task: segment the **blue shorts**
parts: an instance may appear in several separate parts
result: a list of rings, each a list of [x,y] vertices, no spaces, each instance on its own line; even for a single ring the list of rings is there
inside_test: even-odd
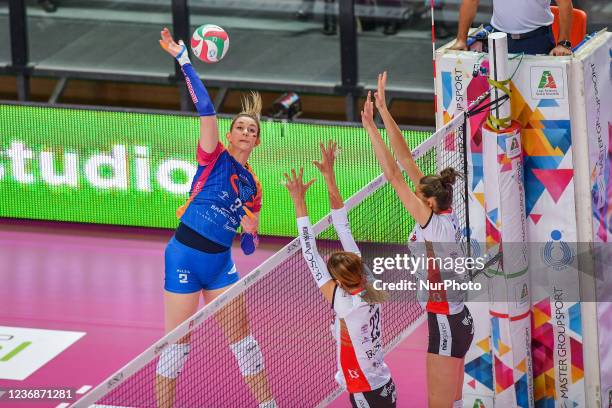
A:
[[[182,244],[173,236],[165,250],[165,280],[164,289],[170,292],[187,294],[197,292],[201,290],[212,290],[226,287],[238,281],[239,277],[231,255],[231,248],[221,253],[206,253]]]

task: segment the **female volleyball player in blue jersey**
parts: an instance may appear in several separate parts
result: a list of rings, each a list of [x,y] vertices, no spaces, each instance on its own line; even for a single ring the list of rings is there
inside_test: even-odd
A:
[[[253,92],[243,103],[243,111],[235,117],[227,134],[228,148],[220,142],[215,110],[206,89],[191,64],[184,44],[173,40],[168,29],[164,28],[159,42],[162,48],[175,58],[181,66],[190,95],[200,117],[200,134],[197,150],[198,169],[193,180],[189,200],[176,212],[181,221],[165,252],[165,319],[166,333],[172,330],[196,312],[201,293],[208,304],[239,279],[231,254],[231,244],[240,226],[244,234],[240,245],[246,254],[253,253],[257,244],[257,234],[261,197],[261,186],[247,161],[254,148],[260,144],[260,124],[261,98]],[[238,297],[217,313],[216,317],[229,341],[242,375],[257,399],[261,408],[275,408],[276,404],[272,397],[264,369],[262,353],[257,342],[250,333],[243,297]],[[173,407],[176,379],[186,361],[190,349],[189,336],[165,349],[158,362],[156,383],[158,407]]]
[[[416,187],[415,193],[411,190],[394,158],[382,139],[373,119],[374,105],[369,92],[361,113],[363,126],[367,131],[376,156],[387,179],[393,187],[402,203],[417,224],[410,238],[411,245],[429,259],[461,256],[459,223],[452,210],[453,186],[458,175],[453,168],[443,169],[440,175],[425,176],[417,165],[407,144],[386,106],[385,91],[387,77],[386,72],[378,76],[378,86],[375,94],[376,106],[383,120],[392,147],[398,160]],[[429,344],[426,363],[429,407],[436,408],[462,407],[462,392],[464,373],[464,358],[472,342],[474,330],[471,314],[464,304],[465,293],[446,290],[432,290],[418,295],[428,314]],[[465,275],[459,276],[453,271],[440,270],[434,262],[428,262],[426,270],[419,271],[419,279],[431,282],[441,282],[444,276],[453,279],[465,280]]]
[[[295,206],[299,235],[305,260],[325,299],[330,302],[336,315],[334,333],[338,343],[337,352],[338,370],[336,376],[338,383],[350,393],[352,407],[393,408],[397,405],[395,387],[388,368],[384,361],[384,354],[382,347],[381,303],[386,300],[386,293],[375,289],[369,281],[369,275],[362,262],[360,252],[351,233],[346,210],[336,183],[333,167],[335,159],[336,144],[330,141],[327,148],[321,144],[322,160],[314,163],[325,179],[331,208],[333,224],[345,251],[333,253],[325,265],[318,252],[312,227],[309,220],[305,199],[306,192],[315,179],[303,184],[303,168],[297,174],[293,169],[290,176],[285,173],[286,184]]]

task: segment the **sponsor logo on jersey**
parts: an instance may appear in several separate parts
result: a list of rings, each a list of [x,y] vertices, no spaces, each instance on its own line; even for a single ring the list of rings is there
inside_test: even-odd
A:
[[[223,229],[231,232],[236,232],[236,227],[233,227],[233,226],[226,223],[225,225],[224,223]]]
[[[239,176],[236,174],[232,174],[230,177],[230,183],[235,193],[239,195],[240,199],[245,202],[249,200],[255,193],[252,187],[250,187],[250,183],[248,179],[245,175],[241,174]]]
[[[248,178],[244,174],[240,174],[240,176],[239,177],[241,182],[249,184],[248,183],[250,182]]]

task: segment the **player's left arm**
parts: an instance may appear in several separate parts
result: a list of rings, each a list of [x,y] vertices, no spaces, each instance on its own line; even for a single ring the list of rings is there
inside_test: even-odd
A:
[[[395,191],[398,197],[406,209],[415,220],[421,225],[425,225],[431,214],[431,209],[422,202],[410,188],[406,182],[400,169],[392,155],[383,140],[374,122],[373,115],[373,103],[371,99],[371,94],[369,91],[361,114],[363,125],[369,137],[374,150],[375,155],[383,171],[384,176],[389,182]]]
[[[302,181],[303,173],[301,168],[298,174],[293,168],[290,177],[286,172],[284,175],[286,181],[285,185],[289,192],[295,208],[296,214],[296,218],[303,256],[314,279],[326,300],[332,302],[336,285],[329,272],[325,263],[319,253],[317,247],[313,229],[309,219],[305,199],[305,195],[308,188],[314,183],[315,178],[306,183]]]
[[[397,159],[415,186],[419,184],[424,175],[416,163],[409,147],[403,136],[399,127],[389,112],[386,102],[386,94],[385,96],[387,77],[386,71],[378,75],[377,90],[374,95],[375,99],[375,104],[382,119],[392,148]]]
[[[345,206],[337,184],[334,168],[336,152],[337,152],[337,143],[329,140],[326,147],[323,143],[320,143],[321,156],[321,160],[312,162],[322,174],[326,184],[331,210],[332,219],[334,227],[338,235],[344,250],[348,252],[352,252],[360,256],[361,254],[354,239],[351,231]]]

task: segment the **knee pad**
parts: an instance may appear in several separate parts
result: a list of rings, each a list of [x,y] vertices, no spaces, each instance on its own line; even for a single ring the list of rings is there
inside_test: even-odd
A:
[[[173,344],[167,347],[162,353],[158,361],[156,371],[157,374],[170,379],[175,379],[182,370],[183,367],[190,351],[190,344],[178,343],[180,344]]]
[[[258,344],[250,333],[248,336],[236,343],[229,345],[238,363],[241,374],[245,376],[255,375],[263,371],[264,367],[262,354]]]

